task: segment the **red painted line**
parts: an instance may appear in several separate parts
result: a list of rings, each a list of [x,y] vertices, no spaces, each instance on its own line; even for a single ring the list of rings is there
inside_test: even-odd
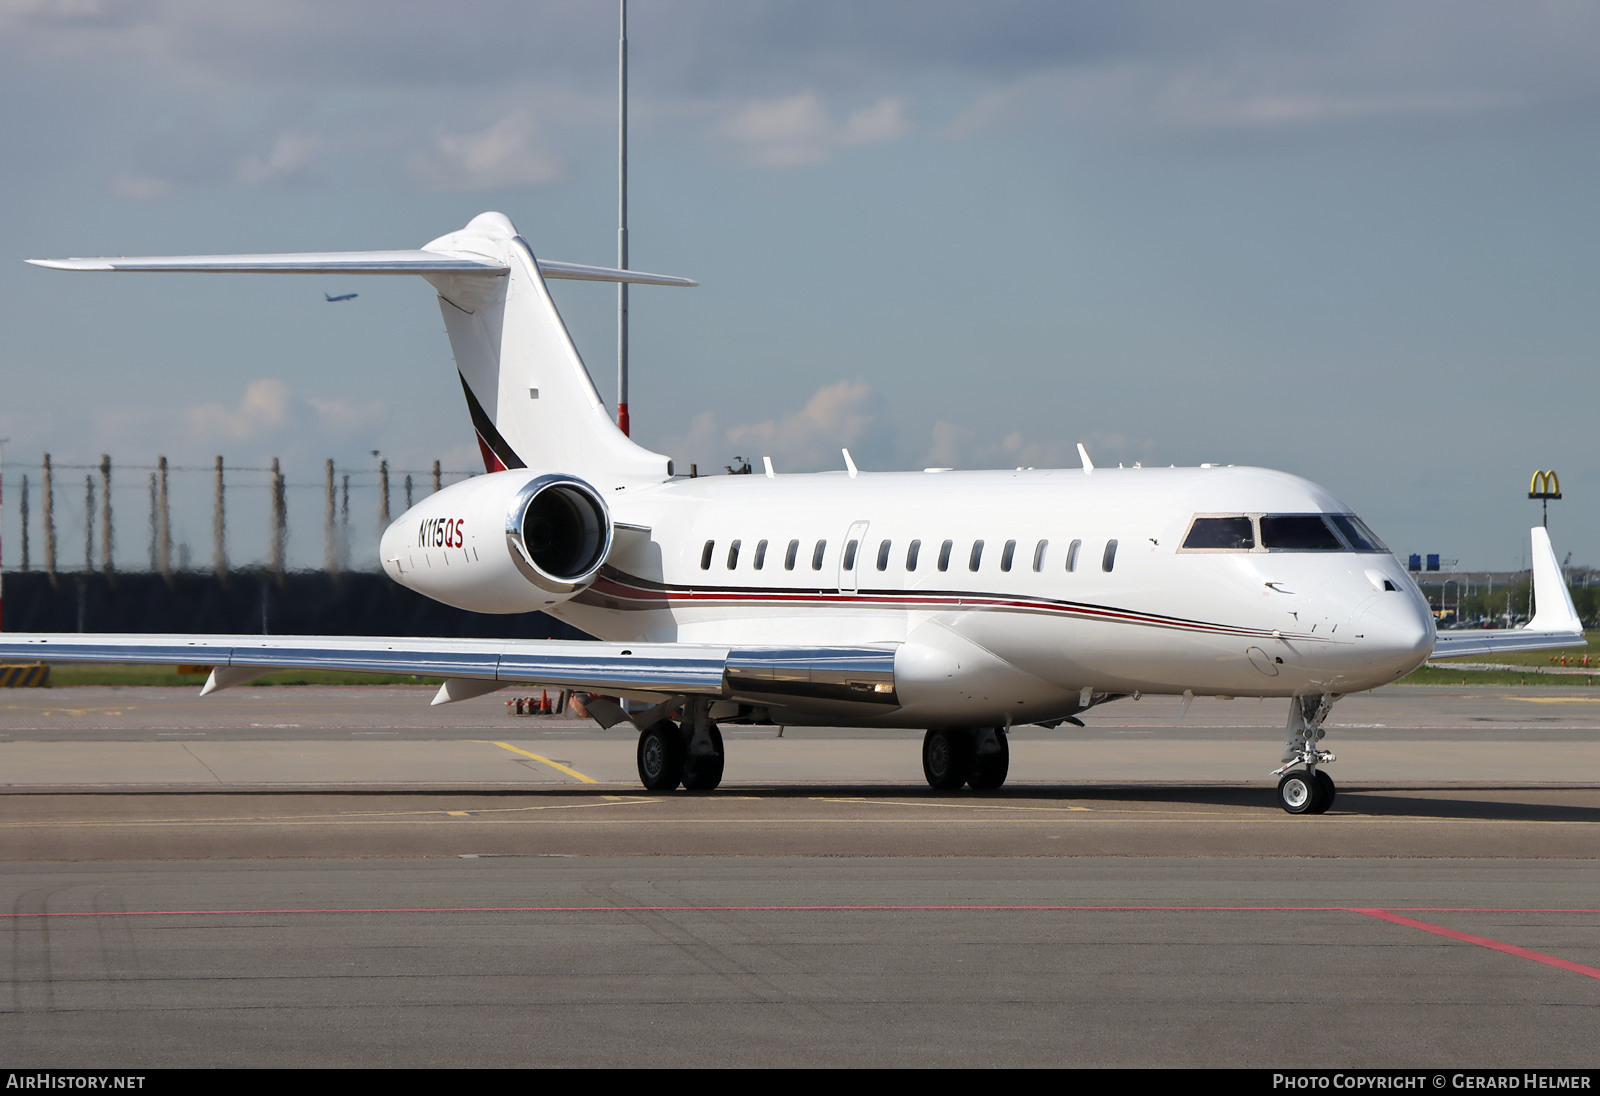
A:
[[[11,919],[180,916],[468,913],[662,913],[685,912],[1222,912],[1354,912],[1385,919],[1532,956],[1540,954],[1462,934],[1381,910],[1341,906],[1064,905],[976,904],[833,904],[793,905],[761,905],[544,906],[488,907],[413,907],[240,909],[232,910],[163,910],[0,913],[0,920]],[[1413,912],[1539,913],[1600,914],[1600,908],[1534,908],[1422,907],[1408,909]],[[1572,968],[1587,972],[1593,969],[1572,964]],[[1551,960],[1561,966],[1565,961]]]
[[[1391,911],[1376,909],[1356,909],[1352,911],[1399,925],[1416,929],[1520,957],[1600,980],[1600,969],[1560,958],[1515,945],[1477,936],[1401,915]]]

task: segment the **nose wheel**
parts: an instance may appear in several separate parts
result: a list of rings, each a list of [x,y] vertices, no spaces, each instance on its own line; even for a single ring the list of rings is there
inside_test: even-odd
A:
[[[1336,792],[1334,781],[1328,774],[1320,770],[1295,769],[1283,774],[1278,785],[1278,798],[1280,806],[1287,812],[1293,814],[1320,814],[1326,812],[1333,802]]]

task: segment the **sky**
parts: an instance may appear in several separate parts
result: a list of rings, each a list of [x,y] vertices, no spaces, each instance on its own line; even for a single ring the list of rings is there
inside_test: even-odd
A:
[[[1400,554],[1436,552],[1467,570],[1524,567],[1535,469],[1557,469],[1566,498],[1550,505],[1553,540],[1577,564],[1600,564],[1600,448],[1593,443],[1600,347],[1600,3],[1547,0],[990,2],[635,0],[629,5],[631,265],[699,279],[700,288],[632,291],[630,411],[636,440],[702,471],[769,454],[781,472],[841,468],[844,445],[862,468],[1076,466],[1080,440],[1097,464],[1250,463],[1302,474],[1341,497]],[[377,460],[421,483],[434,460],[458,475],[481,466],[433,295],[421,279],[69,274],[25,266],[29,257],[417,247],[491,208],[509,215],[542,258],[610,265],[616,260],[616,5],[584,0],[361,0],[251,4],[193,0],[0,0],[0,241],[0,435],[4,444],[4,567],[20,565],[20,478],[30,478],[30,556],[40,565],[40,456],[55,461],[60,567],[84,566],[84,467],[112,455],[118,567],[147,563],[150,470],[160,454],[172,464],[173,536],[197,563],[211,560],[211,463],[226,457],[230,557],[242,563],[266,556],[266,464],[278,456],[288,477],[292,560],[321,564],[324,460],[351,476],[350,561],[375,563]],[[557,299],[607,403],[615,394],[615,290],[558,282]]]

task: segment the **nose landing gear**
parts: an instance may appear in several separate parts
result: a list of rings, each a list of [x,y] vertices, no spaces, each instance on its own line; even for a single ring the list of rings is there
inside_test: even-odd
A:
[[[1322,725],[1338,696],[1330,695],[1292,697],[1281,766],[1273,774],[1281,776],[1278,786],[1278,800],[1281,807],[1290,814],[1320,814],[1326,812],[1335,800],[1336,788],[1333,779],[1317,766],[1336,760],[1334,754],[1316,745],[1325,735]]]

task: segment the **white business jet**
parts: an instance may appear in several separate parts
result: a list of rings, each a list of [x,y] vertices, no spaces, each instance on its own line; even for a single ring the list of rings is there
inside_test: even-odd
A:
[[[0,657],[215,665],[203,694],[291,666],[442,676],[434,704],[464,700],[519,683],[595,693],[588,709],[604,727],[629,719],[638,729],[638,776],[649,790],[715,789],[725,767],[720,723],[857,725],[922,729],[924,775],[935,789],[997,789],[1008,776],[1010,727],[1070,723],[1103,702],[1140,695],[1220,696],[1287,697],[1290,710],[1277,795],[1290,813],[1325,812],[1334,798],[1322,725],[1339,695],[1392,683],[1438,652],[1566,645],[1583,640],[1544,530],[1533,529],[1537,618],[1516,632],[1437,637],[1428,604],[1403,568],[1365,524],[1323,488],[1292,475],[1252,467],[1094,468],[1064,470],[859,472],[847,451],[838,473],[747,475],[693,479],[675,474],[671,460],[634,444],[610,419],[547,291],[547,277],[693,286],[687,279],[537,260],[506,217],[488,212],[419,251],[49,260],[38,264],[70,270],[421,275],[435,288],[488,474],[449,486],[406,512],[381,536],[381,563],[396,582],[443,603],[482,613],[550,612],[598,638],[582,642],[366,637],[15,635],[0,637]]]

